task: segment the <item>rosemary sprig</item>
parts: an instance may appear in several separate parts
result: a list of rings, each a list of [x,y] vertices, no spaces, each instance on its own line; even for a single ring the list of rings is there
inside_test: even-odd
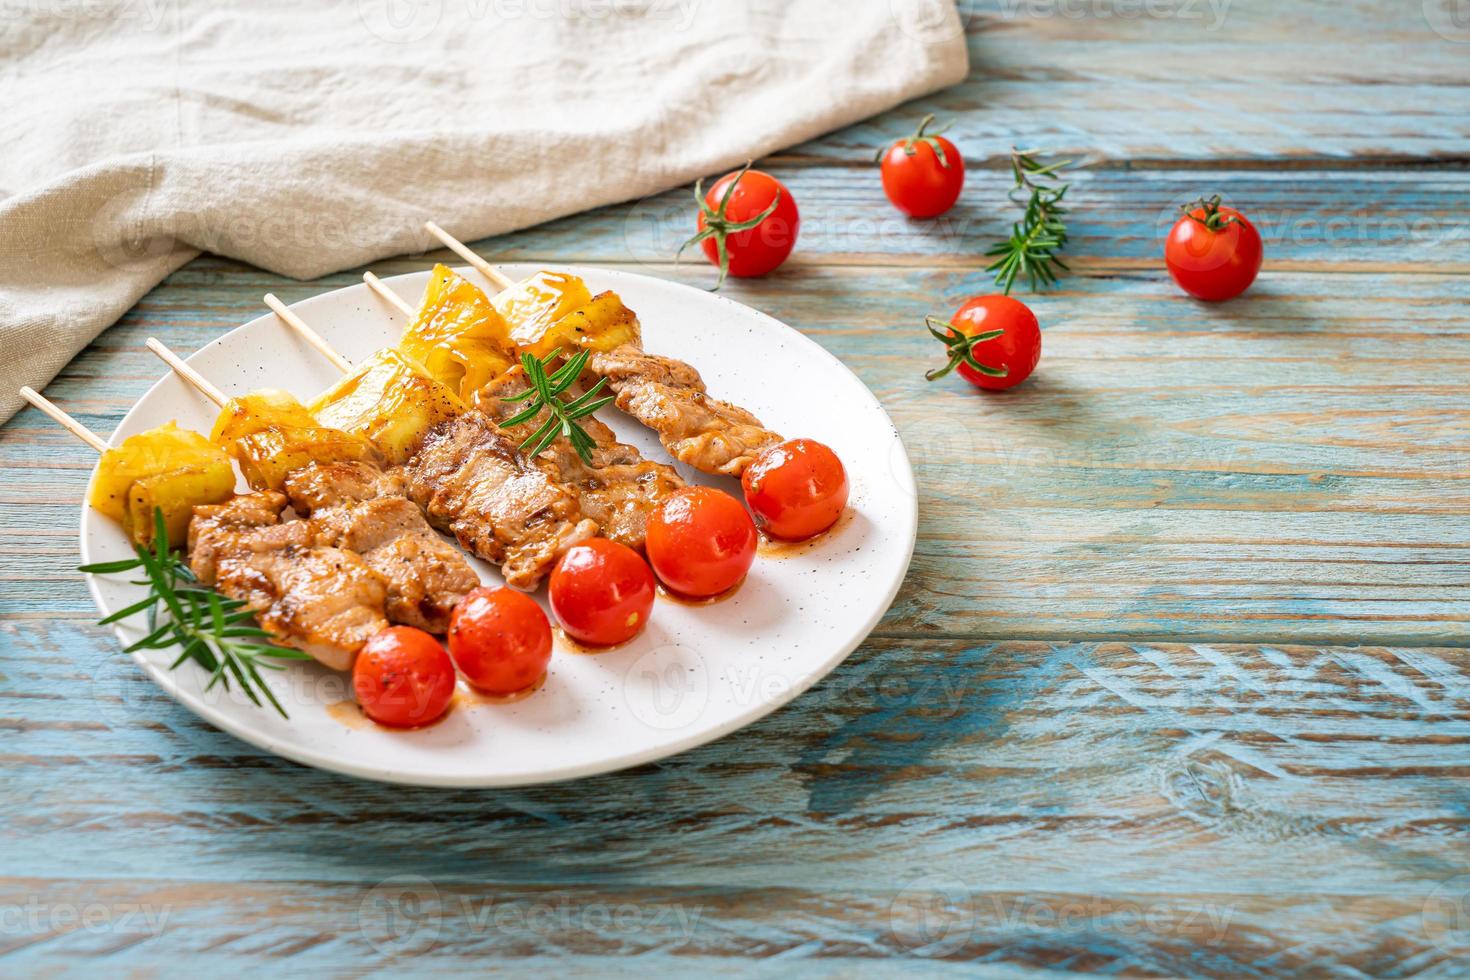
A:
[[[995,274],[995,282],[1008,295],[1017,279],[1024,272],[1033,291],[1056,282],[1058,269],[1066,271],[1068,267],[1057,255],[1067,243],[1067,232],[1063,217],[1067,212],[1062,203],[1070,185],[1059,182],[1058,171],[1070,164],[1070,159],[1045,165],[1037,159],[1035,150],[1012,150],[1011,161],[1015,185],[1008,197],[1019,205],[1023,191],[1027,197],[1022,220],[1014,225],[1009,238],[993,246],[984,254],[998,257],[986,270]]]
[[[549,376],[546,371],[562,353],[559,348],[540,360],[528,353],[522,353],[522,367],[531,385],[525,392],[501,399],[507,402],[533,401],[530,407],[501,423],[501,428],[508,428],[534,420],[544,410],[548,411],[547,419],[519,446],[522,452],[533,457],[548,447],[559,437],[566,438],[582,460],[590,465],[595,442],[575,420],[590,415],[613,400],[615,396],[595,397],[606,383],[606,378],[600,379],[592,388],[569,401],[564,401],[561,397],[581,375],[589,356],[586,350],[580,351]]]
[[[142,569],[145,577],[133,583],[150,586],[147,597],[100,620],[98,625],[108,625],[146,611],[149,634],[124,649],[125,653],[178,645],[182,652],[170,665],[171,670],[191,660],[211,674],[205,692],[220,684],[228,691],[234,681],[254,704],[262,707],[261,694],[283,718],[289,716],[259,674],[260,669],[284,669],[276,660],[310,660],[308,654],[270,644],[271,634],[249,623],[253,615],[241,600],[227,599],[201,584],[181,559],[170,552],[162,511],[155,508],[155,530],[152,548],[134,544],[135,559],[81,565],[78,570],[87,574],[109,575]]]

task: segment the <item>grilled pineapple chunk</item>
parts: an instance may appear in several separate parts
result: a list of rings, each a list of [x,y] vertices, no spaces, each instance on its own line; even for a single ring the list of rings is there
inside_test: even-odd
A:
[[[222,410],[210,438],[237,460],[248,483],[255,490],[281,490],[289,473],[313,462],[362,461],[377,462],[379,457],[371,444],[361,436],[323,425],[296,399],[284,391],[264,390],[230,400]]]
[[[444,265],[435,266],[419,312],[402,337],[398,349],[409,358],[423,365],[430,375],[466,400],[483,385],[515,363],[515,352],[509,325],[480,289]]]
[[[186,545],[189,525],[196,505],[221,503],[233,496],[236,484],[236,475],[225,459],[223,466],[213,465],[202,468],[182,468],[141,478],[133,482],[127,493],[126,507],[122,523],[125,531],[133,541],[146,546],[152,543],[155,526],[154,510],[162,512],[169,547],[181,547]]]
[[[121,445],[103,452],[89,491],[89,503],[98,511],[122,524],[132,540],[143,545],[150,543],[154,534],[153,507],[163,509],[170,545],[183,545],[193,506],[223,502],[233,494],[236,478],[227,455],[199,434],[170,423],[127,438]]]
[[[510,338],[518,348],[529,349],[560,320],[591,302],[592,296],[585,282],[579,277],[570,274],[542,271],[497,294],[492,301],[494,307],[511,326]]]
[[[401,464],[416,452],[430,429],[439,422],[467,411],[464,402],[450,389],[428,374],[424,367],[396,350],[386,349],[376,354],[343,380],[313,401],[309,408],[320,423],[334,426],[370,440],[390,463]]]
[[[540,358],[559,348],[585,347],[592,350],[606,352],[626,343],[641,344],[641,327],[636,315],[624,305],[615,292],[607,291],[592,298],[589,303],[552,324],[541,337],[529,343],[527,350]]]

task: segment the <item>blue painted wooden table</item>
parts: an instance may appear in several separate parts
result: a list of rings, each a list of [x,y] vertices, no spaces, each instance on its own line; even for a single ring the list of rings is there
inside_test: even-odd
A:
[[[501,967],[555,974],[801,972],[837,976],[1032,970],[1165,974],[1465,975],[1470,963],[1470,605],[1470,28],[1453,1],[1060,3],[998,1],[963,5],[975,71],[965,85],[763,162],[792,186],[808,219],[798,256],[775,277],[728,286],[728,294],[791,323],[844,359],[880,396],[908,443],[920,484],[921,532],[909,581],[872,638],[822,685],[751,729],[664,763],[583,782],[510,792],[444,792],[381,787],[297,767],[208,728],[142,681],[101,628],[74,565],[76,510],[92,460],[63,433],[29,410],[0,430],[4,567],[0,611],[3,789],[0,799],[0,973],[353,973]],[[1013,142],[1087,157],[1074,189],[1072,276],[1032,302],[1046,329],[1044,362],[1031,383],[1000,398],[921,378],[938,353],[919,323],[987,286],[979,253],[1006,225],[1004,155]],[[264,290],[292,300],[356,281],[356,271],[300,284],[208,257],[181,269],[72,364],[49,393],[103,433],[161,372],[140,341],[150,334],[185,352],[258,313]],[[668,262],[690,214],[687,189],[481,244],[510,259],[605,264],[706,284],[708,269]],[[1208,309],[1181,297],[1160,268],[1161,236],[1183,201],[1217,191],[1252,214],[1267,236],[1267,269],[1248,298]],[[869,156],[928,109],[950,117],[974,167],[963,205],[928,225],[902,220],[883,202]],[[376,264],[379,273],[421,269],[439,255]]]

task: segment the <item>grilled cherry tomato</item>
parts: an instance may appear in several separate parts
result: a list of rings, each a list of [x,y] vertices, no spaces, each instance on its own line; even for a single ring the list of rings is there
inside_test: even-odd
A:
[[[1031,375],[1041,355],[1041,334],[1037,318],[1024,303],[1005,295],[994,294],[972,298],[962,305],[948,323],[932,316],[925,319],[931,333],[946,344],[950,360],[944,367],[926,373],[926,379],[933,381],[958,368],[959,373],[973,384],[984,389],[1005,389],[1019,384]]]
[[[773,537],[789,540],[803,540],[829,529],[840,516],[848,501],[849,485],[843,464],[830,448],[815,440],[794,439],[771,448],[744,471],[742,483],[746,500],[763,530]]]
[[[1207,200],[1203,199],[1190,206],[1172,228],[1165,242],[1166,265],[1175,282],[1190,295],[1205,301],[1224,301],[1240,295],[1253,283],[1262,265],[1263,247],[1259,231],[1235,209],[1221,206],[1218,195]]]
[[[568,550],[550,575],[549,594],[552,608],[566,633],[573,639],[589,645],[608,646],[623,643],[638,634],[646,624],[654,601],[655,587],[653,575],[642,558],[628,547],[603,538],[596,538]]]
[[[887,197],[902,212],[916,218],[935,217],[948,211],[957,201],[964,184],[964,160],[954,144],[936,132],[927,134],[926,129],[935,119],[934,114],[926,116],[913,136],[895,142],[880,155],[882,182]]]
[[[756,527],[744,507],[730,494],[708,487],[688,487],[666,498],[651,514],[647,526],[646,549],[653,570],[668,588],[684,596],[703,598],[717,595],[733,588],[745,577],[755,558],[757,542]]]
[[[549,621],[538,604],[526,594],[504,587],[482,587],[467,594],[456,606],[451,617],[448,635],[449,652],[460,672],[476,688],[495,695],[513,694],[534,685],[544,676],[552,654],[552,639]]]
[[[455,687],[455,668],[447,652],[432,636],[421,630],[404,626],[394,626],[383,630],[370,639],[359,652],[353,670],[353,686],[359,705],[369,718],[386,726],[408,728],[426,725],[438,719],[448,707]]]
[[[751,277],[764,275],[778,268],[790,256],[798,237],[800,220],[795,198],[782,183],[770,175],[747,168],[723,177],[704,195],[701,183],[696,183],[695,195],[699,205],[697,232],[680,250],[701,243],[707,258],[721,270],[717,290],[728,275]]]

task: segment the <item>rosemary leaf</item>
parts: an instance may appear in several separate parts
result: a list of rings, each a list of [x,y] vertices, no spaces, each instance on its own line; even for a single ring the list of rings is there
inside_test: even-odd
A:
[[[1067,265],[1057,256],[1067,245],[1067,230],[1063,216],[1068,212],[1062,205],[1070,185],[1060,182],[1059,172],[1072,161],[1040,162],[1034,150],[1012,150],[1011,164],[1015,186],[1010,195],[1013,201],[1020,204],[1022,194],[1026,195],[1022,220],[1013,225],[1010,236],[987,250],[985,254],[996,259],[986,270],[993,273],[995,283],[1008,295],[1018,278],[1024,274],[1032,291],[1057,283],[1057,270],[1067,271]]]
[[[252,624],[253,614],[242,600],[228,598],[202,586],[184,561],[169,550],[161,509],[155,511],[153,543],[149,546],[134,545],[136,559],[90,564],[79,569],[87,574],[116,574],[142,568],[146,577],[134,582],[149,589],[147,597],[101,619],[100,624],[111,624],[146,610],[149,633],[124,648],[125,653],[178,646],[180,653],[169,666],[170,671],[192,661],[209,675],[205,690],[220,686],[230,691],[235,681],[255,705],[262,706],[261,694],[282,717],[288,717],[283,707],[262,681],[258,668],[283,669],[275,660],[308,660],[306,653],[270,645],[272,634]]]
[[[562,353],[558,349],[540,360],[528,353],[522,355],[522,367],[530,386],[527,391],[502,399],[509,402],[531,399],[530,407],[500,424],[505,428],[528,423],[546,411],[546,419],[519,447],[522,453],[534,457],[549,447],[559,438],[565,438],[583,461],[590,464],[596,443],[575,421],[585,417],[614,400],[612,396],[597,397],[607,381],[602,378],[589,390],[567,401],[561,397],[581,376],[589,356],[586,350],[577,352],[551,374],[546,375],[546,368]]]

